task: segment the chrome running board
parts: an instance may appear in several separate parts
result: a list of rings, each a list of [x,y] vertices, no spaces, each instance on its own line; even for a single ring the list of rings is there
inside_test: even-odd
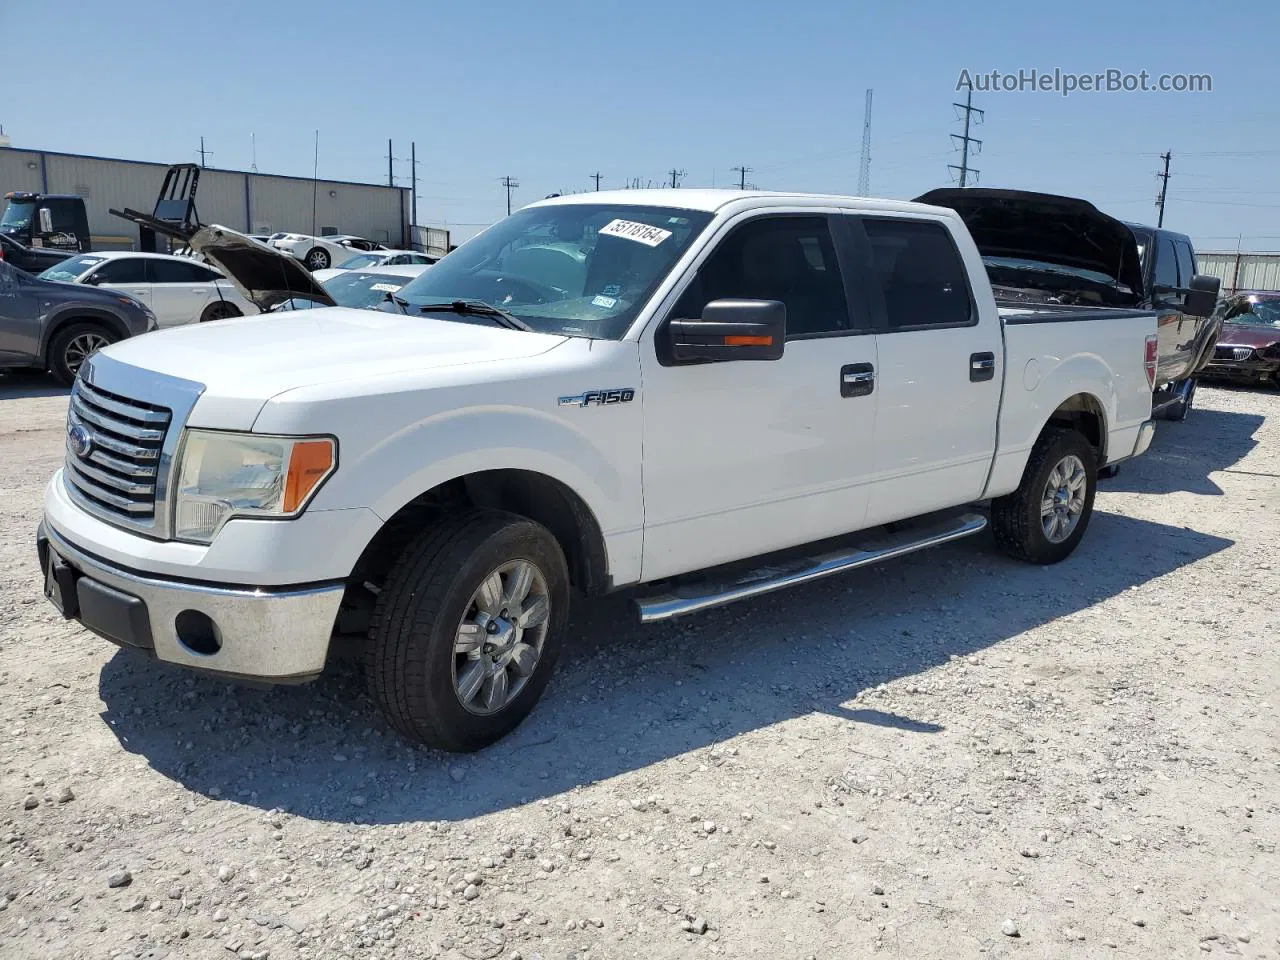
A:
[[[651,623],[705,610],[885,561],[976,534],[987,526],[986,516],[967,513],[940,521],[865,540],[854,548],[764,566],[722,582],[712,580],[679,586],[663,594],[635,600],[641,623]]]

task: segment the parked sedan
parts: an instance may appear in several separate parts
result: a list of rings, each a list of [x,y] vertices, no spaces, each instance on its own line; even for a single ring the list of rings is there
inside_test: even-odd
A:
[[[388,301],[389,297],[427,269],[429,264],[381,266],[364,270],[347,270],[339,271],[321,282],[321,286],[337,306],[369,309],[380,309]],[[277,306],[273,310],[295,310],[328,305],[294,297]]]
[[[349,259],[356,253],[386,249],[383,245],[363,238],[349,235],[341,235],[321,237],[287,233],[273,234],[269,241],[270,245],[302,262],[310,271],[325,269]]]
[[[438,258],[420,252],[401,250],[385,250],[360,253],[331,268],[313,271],[313,275],[317,281],[323,283],[344,271],[376,269],[385,266],[420,265],[433,265]]]
[[[156,329],[156,316],[143,304],[121,292],[43,280],[0,261],[0,367],[25,367],[49,370],[64,386],[71,384],[85,359],[108,344]]]
[[[239,292],[235,286],[216,270],[189,257],[129,252],[98,252],[76,255],[39,273],[41,279],[93,286],[101,286],[124,292],[149,306],[155,313],[161,328],[259,313],[259,309]]]
[[[1219,312],[1223,317],[1223,326],[1212,358],[1202,372],[1202,377],[1232,380],[1239,383],[1280,385],[1280,292],[1242,291],[1220,303]]]

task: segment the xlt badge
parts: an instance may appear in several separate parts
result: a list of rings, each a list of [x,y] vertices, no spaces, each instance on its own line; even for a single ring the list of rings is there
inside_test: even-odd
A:
[[[574,396],[561,396],[558,401],[558,406],[566,406],[585,407],[593,405],[607,405],[631,402],[634,398],[635,392],[633,388],[618,388],[614,389],[593,390]]]

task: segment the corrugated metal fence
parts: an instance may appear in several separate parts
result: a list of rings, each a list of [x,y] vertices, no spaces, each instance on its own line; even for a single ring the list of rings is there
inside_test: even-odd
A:
[[[1222,294],[1228,295],[1240,290],[1255,290],[1280,291],[1280,253],[1268,253],[1202,252],[1197,255],[1199,272],[1218,277],[1222,280]]]

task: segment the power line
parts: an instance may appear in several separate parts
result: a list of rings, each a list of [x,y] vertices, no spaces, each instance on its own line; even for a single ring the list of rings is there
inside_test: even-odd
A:
[[[747,173],[753,172],[753,168],[743,165],[730,168],[732,172],[736,172],[740,174],[740,190],[746,190],[746,177]]]
[[[599,171],[589,176],[589,178],[594,180],[595,184],[595,190],[598,192],[600,189],[600,182],[602,178],[602,174]]]
[[[507,215],[509,216],[512,211],[512,190],[520,186],[518,179],[508,176],[503,176],[500,181],[506,189],[506,193]]]
[[[1157,176],[1162,182],[1159,194],[1156,201],[1156,205],[1158,210],[1158,228],[1163,226],[1163,221],[1166,203],[1166,198],[1168,182],[1170,175],[1169,171],[1171,159],[1171,152],[1166,152],[1160,156],[1163,161],[1163,172],[1157,174]]]
[[[870,186],[869,184],[871,157],[871,123],[873,90],[869,87],[866,92],[863,134],[861,150],[858,185],[858,194],[864,197],[869,195]]]
[[[686,175],[686,171],[681,169],[673,168],[668,171],[670,178],[670,186],[673,188],[678,188],[680,184],[679,180]]]
[[[972,87],[970,83],[967,90],[965,103],[953,103],[953,107],[963,112],[963,135],[951,134],[952,140],[959,143],[962,153],[960,165],[948,164],[949,169],[957,172],[959,186],[964,189],[968,184],[971,172],[973,183],[977,182],[980,171],[969,165],[970,150],[975,156],[981,153],[982,140],[970,136],[971,125],[978,125],[985,121],[985,112],[972,106]]]

